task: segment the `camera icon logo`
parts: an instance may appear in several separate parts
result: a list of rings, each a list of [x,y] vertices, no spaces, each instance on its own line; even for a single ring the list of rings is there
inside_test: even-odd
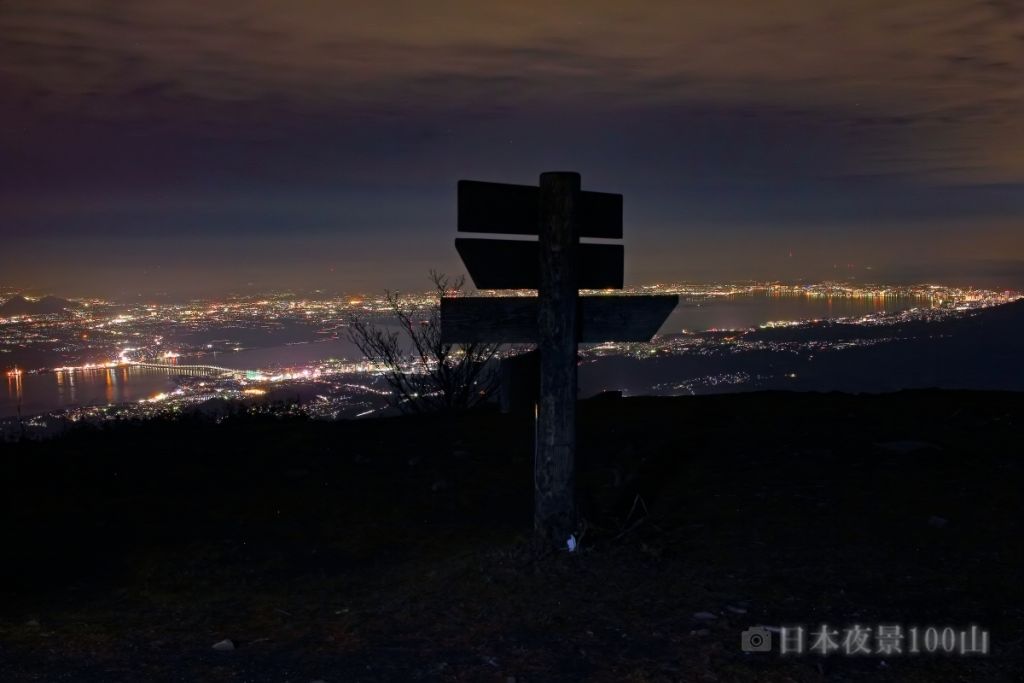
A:
[[[770,652],[772,649],[772,643],[771,632],[765,628],[759,626],[749,628],[741,632],[741,649],[745,652]]]

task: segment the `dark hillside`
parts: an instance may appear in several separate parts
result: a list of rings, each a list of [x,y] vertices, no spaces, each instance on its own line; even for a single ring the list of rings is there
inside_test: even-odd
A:
[[[1024,613],[1022,527],[1024,394],[920,391],[881,395],[766,393],[671,399],[596,399],[583,403],[580,428],[581,496],[588,525],[580,552],[537,559],[530,554],[532,424],[527,418],[479,412],[453,421],[402,418],[332,423],[252,419],[125,425],[102,432],[77,432],[51,442],[1,446],[3,525],[0,593],[0,680],[148,681],[558,680],[717,681],[1019,681]],[[989,657],[871,657],[744,655],[739,632],[752,625],[824,623],[841,628],[852,623],[985,627],[993,636]],[[221,639],[232,639],[234,651],[211,649]]]
[[[624,354],[602,357],[594,363],[601,371],[583,369],[580,384],[587,393],[613,388],[637,395],[694,391],[698,393],[750,390],[873,392],[937,388],[1000,391],[1024,391],[1024,300],[1007,304],[967,311],[939,319],[915,319],[876,325],[855,324],[827,321],[788,327],[757,329],[743,336],[740,346],[723,345],[686,353],[672,353],[643,358]]]
[[[17,295],[0,304],[0,316],[29,315],[54,314],[62,313],[67,309],[76,307],[73,303],[64,299],[52,296],[43,297],[37,300],[31,300],[19,295]]]

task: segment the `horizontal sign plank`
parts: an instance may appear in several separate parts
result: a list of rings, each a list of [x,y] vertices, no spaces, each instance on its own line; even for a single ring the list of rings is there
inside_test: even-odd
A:
[[[539,241],[462,238],[456,238],[455,245],[476,288],[481,289],[538,289],[540,276],[539,255]],[[583,243],[578,246],[578,288],[583,289],[622,289],[624,280],[624,246],[619,244]]]
[[[534,297],[454,297],[441,299],[441,334],[443,343],[505,342],[510,343],[536,343],[538,336],[538,300]],[[640,295],[636,296],[583,296],[578,299],[580,328],[579,341],[589,343],[613,341],[628,342],[650,341],[678,303],[678,295]]]
[[[494,183],[460,179],[457,191],[458,203],[457,230],[465,232],[497,233],[535,235],[539,233],[539,188],[534,186]],[[577,211],[577,218],[580,236],[591,238],[621,239],[623,235],[623,198],[621,194],[581,191]]]

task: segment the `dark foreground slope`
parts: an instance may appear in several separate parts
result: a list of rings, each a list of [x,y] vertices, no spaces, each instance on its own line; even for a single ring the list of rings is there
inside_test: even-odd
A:
[[[582,405],[581,496],[588,525],[580,552],[537,559],[527,550],[531,503],[531,424],[526,418],[477,413],[455,421],[399,419],[335,423],[230,420],[221,425],[153,423],[3,448],[3,556],[0,592],[0,680],[137,681],[568,680],[705,681],[1019,681],[1024,615],[1022,520],[1024,393],[906,392],[891,395],[757,394],[671,399],[592,400]],[[990,657],[868,657],[743,655],[739,632],[752,624],[826,624],[841,628],[849,624],[982,625],[993,634]],[[234,641],[233,652],[211,649],[222,638]]]

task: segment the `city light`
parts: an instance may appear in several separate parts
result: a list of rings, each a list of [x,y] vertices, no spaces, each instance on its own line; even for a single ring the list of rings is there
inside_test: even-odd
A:
[[[71,399],[91,378],[104,375],[103,403],[68,407],[64,414],[69,421],[140,418],[195,409],[212,399],[245,400],[252,410],[272,410],[259,400],[280,386],[289,402],[303,390],[317,399],[277,408],[328,419],[377,413],[390,394],[383,365],[360,357],[324,358],[314,352],[314,361],[272,365],[255,340],[286,334],[281,350],[297,344],[315,351],[317,342],[344,340],[352,314],[386,326],[392,319],[391,304],[385,296],[307,298],[287,292],[273,295],[243,296],[178,303],[121,304],[95,299],[77,301],[82,305],[63,313],[0,318],[0,349],[27,350],[35,357],[59,358],[62,362],[40,367],[10,366],[2,369],[12,381],[26,375],[52,375]],[[580,363],[590,363],[609,355],[641,360],[691,356],[715,357],[745,353],[822,354],[891,342],[887,334],[845,335],[842,340],[801,342],[757,334],[828,324],[848,328],[883,327],[911,321],[934,322],[1017,300],[1021,293],[932,284],[891,286],[837,282],[791,284],[776,282],[716,283],[667,283],[625,288],[625,294],[661,293],[678,294],[683,305],[695,310],[724,298],[759,297],[829,301],[864,300],[867,314],[821,317],[820,309],[794,308],[817,314],[799,319],[775,319],[747,327],[728,325],[706,328],[666,329],[650,343],[620,342],[581,345]],[[647,387],[650,393],[684,394],[749,385],[762,380],[752,372],[711,370],[702,377],[659,382]],[[149,398],[118,403],[118,391],[155,374],[176,388],[156,392]],[[401,295],[399,304],[428,321],[438,302],[435,290]],[[411,357],[405,369],[410,374],[425,372]],[[517,290],[490,294],[533,296],[536,292]],[[796,382],[798,373],[779,371],[778,376]],[[499,357],[520,351],[511,348],[501,350]],[[458,360],[462,351],[454,348],[450,357]]]

